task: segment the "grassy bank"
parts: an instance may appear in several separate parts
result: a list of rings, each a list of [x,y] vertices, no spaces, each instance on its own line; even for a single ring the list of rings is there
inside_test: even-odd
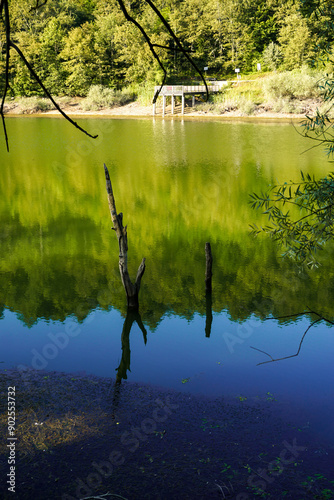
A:
[[[249,75],[237,81],[230,81],[224,89],[219,93],[211,95],[209,101],[195,106],[198,111],[205,111],[216,114],[223,114],[233,111],[245,116],[251,116],[266,112],[284,114],[300,114],[304,115],[314,111],[317,107],[324,111],[322,104],[322,92],[321,85],[323,78],[322,74],[305,67],[300,70],[280,72],[264,73],[260,73]]]
[[[297,115],[313,114],[317,108],[323,113],[326,109],[322,101],[322,90],[323,74],[306,67],[298,70],[281,72],[259,73],[244,76],[239,80],[229,80],[219,93],[211,94],[207,102],[197,100],[194,107],[187,103],[187,113],[195,114],[224,115],[234,114],[238,116],[257,116],[262,114]],[[130,87],[120,90],[116,90],[96,85],[91,87],[86,97],[71,98],[66,96],[55,98],[59,105],[68,113],[81,113],[128,114],[141,115],[150,113],[152,98],[154,94],[154,85]],[[7,102],[4,112],[18,114],[29,114],[51,112],[54,108],[52,103],[44,97],[36,96],[32,97],[17,97]],[[176,106],[180,103],[180,97],[176,97]]]

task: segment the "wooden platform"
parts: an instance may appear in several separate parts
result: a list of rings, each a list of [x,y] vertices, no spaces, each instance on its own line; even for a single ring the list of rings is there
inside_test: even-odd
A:
[[[171,97],[171,102],[172,108],[171,113],[173,116],[174,112],[175,103],[174,98],[176,96],[182,96],[182,109],[181,113],[183,116],[184,113],[185,97],[191,95],[193,104],[194,106],[195,100],[195,95],[201,95],[206,94],[206,89],[205,85],[196,85],[192,86],[188,85],[164,85],[161,90],[159,96],[161,96],[163,100],[163,105],[162,114],[164,117],[166,110],[166,97]],[[218,92],[228,83],[225,81],[219,81],[212,85],[208,85],[208,91],[211,93]],[[153,117],[156,113],[156,104],[153,104]],[[158,86],[155,87],[155,93],[161,88]]]

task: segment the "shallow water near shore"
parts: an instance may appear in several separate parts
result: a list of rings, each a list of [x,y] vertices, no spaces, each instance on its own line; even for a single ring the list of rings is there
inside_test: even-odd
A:
[[[322,254],[319,270],[300,270],[292,263],[283,261],[271,240],[249,238],[249,223],[264,223],[259,214],[249,209],[249,193],[260,192],[278,181],[299,179],[300,171],[321,177],[331,169],[320,149],[305,152],[309,144],[290,125],[190,120],[80,119],[79,124],[100,136],[94,143],[62,120],[29,117],[8,119],[11,153],[1,150],[2,163],[0,212],[1,222],[1,381],[18,383],[19,428],[26,422],[27,455],[21,457],[27,482],[30,474],[35,498],[50,498],[45,494],[54,486],[57,498],[66,493],[75,498],[79,468],[83,466],[82,480],[89,475],[92,462],[108,452],[126,431],[152,417],[158,399],[168,395],[178,401],[181,413],[171,412],[171,452],[166,451],[164,425],[147,434],[147,439],[129,435],[122,439],[140,440],[140,457],[123,445],[129,455],[111,484],[110,479],[91,492],[115,492],[127,498],[182,498],[205,498],[205,487],[211,488],[208,498],[223,497],[214,481],[232,481],[234,496],[246,494],[253,499],[255,479],[248,484],[253,468],[257,476],[259,455],[269,454],[264,470],[284,448],[282,441],[295,442],[313,451],[299,454],[304,466],[286,464],[277,481],[265,481],[267,493],[272,486],[272,498],[284,491],[300,492],[308,475],[323,474],[323,483],[310,480],[304,498],[312,498],[332,480],[330,466],[334,444],[332,355],[334,344],[333,331],[324,320],[310,329],[300,345],[306,328],[318,317],[312,311],[332,319],[333,290],[332,247]],[[118,269],[118,246],[111,225],[105,189],[103,162],[109,167],[118,211],[122,211],[128,228],[130,273],[134,276],[143,256],[147,265],[141,286],[139,315],[131,317],[127,311]],[[116,388],[125,407],[123,431],[108,440],[104,437],[119,425],[109,421]],[[205,296],[205,241],[211,242],[214,261],[212,297]],[[32,473],[33,461],[49,468],[68,456],[67,468],[44,483],[40,475]],[[46,422],[47,456],[33,433],[35,422]],[[237,425],[230,437],[222,416],[226,399],[231,407],[228,421]],[[104,392],[110,386],[108,411],[96,391]],[[67,416],[66,404],[72,393],[77,406]],[[250,436],[241,453],[237,446],[244,433]],[[254,405],[261,414],[261,430],[252,414]],[[36,392],[32,413],[29,396],[36,381]],[[74,458],[82,446],[85,451],[83,460]],[[98,411],[85,420],[97,400]],[[62,407],[48,399],[57,396],[62,402]],[[93,442],[101,453],[88,451]],[[306,310],[298,319],[286,317]],[[70,434],[78,425],[83,434]],[[125,482],[134,469],[131,486]],[[278,427],[269,428],[273,418]]]
[[[20,389],[17,407],[17,419],[16,466],[19,476],[16,492],[20,499],[83,498],[111,493],[122,498],[176,499],[181,498],[221,498],[221,491],[225,492],[226,498],[249,499],[264,493],[271,498],[317,498],[320,491],[331,488],[333,450],[311,431],[308,423],[291,408],[288,416],[286,406],[267,394],[264,398],[211,398],[179,392],[153,386],[126,382],[120,385],[113,379],[99,377],[28,370],[1,372],[1,392],[6,392],[6,384],[13,384]],[[3,446],[0,452],[5,462],[8,451]],[[2,498],[12,498],[5,491]]]

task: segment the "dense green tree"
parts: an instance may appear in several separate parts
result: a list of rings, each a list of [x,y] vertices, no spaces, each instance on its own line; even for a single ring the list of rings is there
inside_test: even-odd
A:
[[[243,16],[245,24],[249,25],[249,30],[252,36],[255,50],[257,53],[261,53],[264,47],[277,40],[277,36],[279,31],[279,26],[276,13],[281,3],[279,0],[258,0],[256,3],[249,0],[244,0]]]
[[[62,64],[60,55],[62,50],[64,49],[64,43],[66,39],[66,33],[65,22],[68,18],[60,15],[56,18],[50,18],[40,37],[40,50],[39,73],[45,84],[50,91],[56,95],[59,95],[65,92],[65,87],[64,83],[65,77],[65,71]]]
[[[262,194],[253,193],[251,202],[254,209],[264,209],[264,214],[269,218],[269,225],[260,228],[253,226],[254,235],[264,232],[277,241],[284,249],[284,255],[288,256],[300,263],[312,266],[318,266],[316,252],[323,248],[324,244],[333,239],[334,233],[334,173],[331,172],[325,177],[318,180],[302,174],[301,182],[292,181],[279,184]],[[319,84],[322,89],[324,102],[327,106],[324,111],[317,111],[314,117],[307,116],[303,124],[303,132],[305,136],[313,141],[314,146],[324,146],[329,156],[334,155],[334,137],[333,124],[329,117],[329,113],[334,104],[334,79],[328,76]],[[302,33],[310,38],[310,30],[306,24],[305,18],[301,18],[301,13],[295,10],[295,6],[292,1],[290,5],[292,9],[284,26],[287,34],[291,26],[292,20],[299,21],[300,34],[296,29],[295,49],[296,53],[296,64],[300,63],[303,52],[307,49],[306,42],[302,40]],[[329,2],[303,0],[302,6],[307,12],[310,18],[319,20],[322,14],[326,13],[323,29],[326,35],[334,25],[334,10]],[[324,53],[330,58],[332,49],[330,43],[330,38],[323,37],[322,42],[317,45],[319,52],[313,54],[315,59]],[[286,58],[289,51],[284,54]]]
[[[281,22],[281,26],[278,37],[278,41],[280,45],[283,56],[283,67],[288,70],[292,70],[301,66],[305,63],[310,62],[314,54],[313,49],[315,41],[308,26],[307,19],[302,16],[295,5]]]
[[[29,62],[51,92],[86,95],[91,85],[98,84],[120,88],[125,86],[147,82],[156,83],[162,75],[161,67],[150,51],[143,34],[137,27],[127,21],[117,0],[49,0],[36,9],[36,0],[10,0],[10,20],[13,39],[19,46]],[[265,50],[265,67],[291,69],[312,61],[317,63],[333,45],[333,32],[330,28],[334,13],[330,0],[289,0],[283,3],[278,0],[260,0],[256,2],[245,0],[156,0],[155,4],[199,68],[209,67],[209,74],[221,78],[234,73],[235,67],[240,66],[242,72],[252,71]],[[131,17],[144,28],[168,74],[169,81],[185,81],[196,74],[187,59],[180,52],[175,41],[146,0],[128,1],[124,5]],[[29,72],[19,56],[13,51],[10,68],[10,86],[13,94],[29,95],[43,92],[31,79]],[[0,35],[0,64],[3,69],[5,44],[4,29],[2,24]],[[281,57],[272,57],[269,65],[267,55],[272,48]],[[313,50],[316,44],[323,51],[316,56]]]
[[[73,28],[68,35],[63,49],[59,56],[62,58],[62,65],[66,74],[65,84],[69,94],[83,96],[87,93],[91,85],[99,83],[99,67],[96,61],[94,49],[95,36],[92,23],[86,23],[78,27]]]
[[[101,14],[97,14],[95,21],[95,29],[94,48],[99,75],[100,83],[106,86],[119,86],[123,79],[126,71],[126,67],[120,59],[120,48],[118,42],[118,33],[122,25],[121,13],[116,11],[117,12],[109,12],[105,15]]]
[[[262,56],[263,63],[265,69],[269,69],[271,71],[277,70],[277,69],[280,65],[282,61],[282,52],[278,44],[271,42],[264,50]]]

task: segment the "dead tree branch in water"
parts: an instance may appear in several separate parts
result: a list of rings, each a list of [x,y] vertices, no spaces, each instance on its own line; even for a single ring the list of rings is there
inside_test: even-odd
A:
[[[143,258],[137,272],[135,283],[133,284],[128,273],[127,258],[128,245],[127,242],[127,226],[123,227],[123,213],[117,213],[112,187],[108,170],[105,164],[104,166],[106,182],[106,186],[108,197],[108,201],[111,217],[113,224],[113,229],[115,230],[119,244],[119,269],[123,285],[126,292],[128,309],[138,310],[139,306],[138,296],[141,284],[141,280],[145,270],[145,258]]]
[[[279,358],[274,358],[267,352],[251,346],[249,347],[266,355],[271,358],[270,360],[258,363],[257,366],[269,363],[283,360],[295,357],[299,355],[303,343],[307,333],[314,325],[322,321],[324,321],[334,326],[334,322],[326,318],[313,310],[309,309],[309,311],[305,311],[301,313],[298,313],[286,316],[267,318],[264,319],[269,320],[284,319],[301,316],[305,314],[313,314],[319,317],[315,320],[308,326],[303,335],[300,342],[299,347],[296,353],[292,355],[286,356]]]

